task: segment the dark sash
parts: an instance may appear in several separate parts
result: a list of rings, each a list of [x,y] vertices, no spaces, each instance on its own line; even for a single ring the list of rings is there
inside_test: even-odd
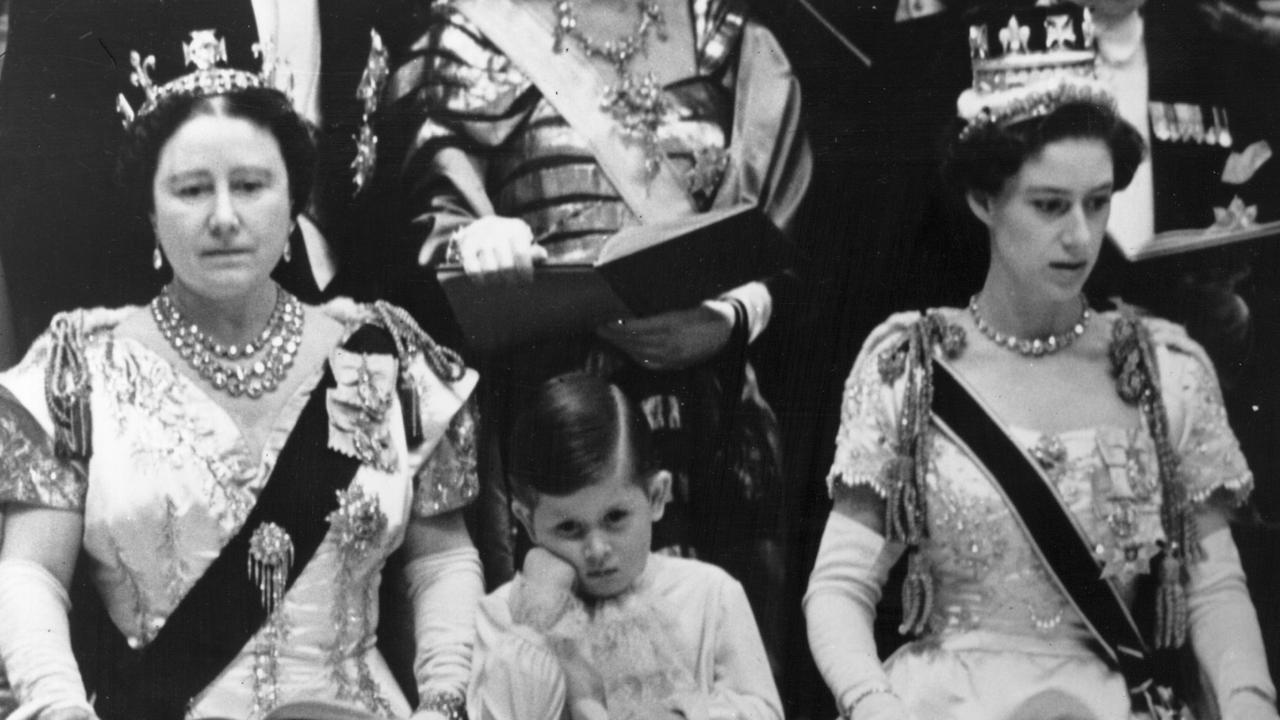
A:
[[[1045,567],[1093,634],[1105,656],[1124,677],[1136,710],[1154,713],[1158,709],[1168,709],[1172,700],[1162,673],[1140,628],[1115,586],[1101,575],[1100,566],[1092,555],[1091,544],[1036,463],[1009,436],[943,361],[934,360],[932,412],[937,423],[969,450],[969,454],[995,481],[1016,518],[1032,541],[1032,545]]]
[[[287,531],[295,547],[286,587],[290,587],[311,559],[329,529],[328,514],[338,507],[337,492],[349,486],[361,462],[328,448],[327,390],[336,385],[331,369],[326,365],[322,378],[301,413],[254,508],[240,529],[173,611],[153,641],[139,651],[129,648],[122,634],[102,611],[91,659],[96,671],[96,708],[102,720],[175,720],[183,716],[189,702],[223,671],[268,618],[257,586],[247,574],[249,542],[252,534],[263,522],[275,522]],[[343,347],[358,352],[395,354],[395,349],[385,332],[369,327],[356,332]],[[91,583],[75,599],[101,603]]]

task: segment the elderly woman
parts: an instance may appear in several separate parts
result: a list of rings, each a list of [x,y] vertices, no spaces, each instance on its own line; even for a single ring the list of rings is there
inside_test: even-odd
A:
[[[165,83],[152,79],[155,59],[134,57],[135,84],[148,92],[139,112],[131,115],[123,176],[155,230],[155,265],[171,269],[173,279],[147,306],[77,311],[60,315],[19,365],[0,376],[0,503],[5,511],[0,566],[0,654],[20,705],[12,718],[254,718],[302,699],[384,716],[409,716],[412,710],[375,647],[380,572],[389,554],[403,546],[417,651],[414,670],[421,699],[416,717],[458,717],[468,676],[473,610],[481,592],[480,565],[458,510],[476,495],[470,396],[476,376],[392,306],[335,302],[320,308],[303,305],[269,278],[287,252],[289,232],[310,191],[315,152],[310,129],[265,75],[219,66],[215,31],[201,29],[182,46],[196,70]],[[97,695],[91,707],[70,645],[68,588],[78,556],[107,620],[86,675]]]
[[[1275,696],[1238,555],[1226,522],[1230,508],[1244,499],[1253,481],[1225,417],[1213,367],[1181,328],[1156,319],[1093,311],[1082,291],[1103,243],[1111,195],[1127,185],[1144,151],[1137,131],[1118,117],[1104,88],[1088,75],[1089,53],[1032,55],[1023,50],[1009,65],[1042,62],[1052,76],[1024,86],[980,84],[961,98],[962,122],[951,143],[945,171],[990,235],[987,278],[966,307],[892,316],[867,341],[848,379],[829,486],[834,502],[805,601],[811,648],[844,718],[894,720],[1057,718],[1111,720],[1159,714],[1193,697],[1164,665],[1168,652],[1188,641],[1211,702],[1229,719],[1276,718]],[[890,566],[907,554],[903,631],[921,635],[880,665],[872,632],[875,609]],[[1078,10],[1001,17],[994,28],[1054,27],[1079,22]],[[975,29],[975,78],[1002,70],[979,42],[988,28]]]

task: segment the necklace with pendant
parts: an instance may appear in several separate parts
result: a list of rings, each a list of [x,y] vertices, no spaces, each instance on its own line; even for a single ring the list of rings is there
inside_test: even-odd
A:
[[[667,40],[665,15],[656,0],[642,0],[638,2],[639,17],[632,32],[610,40],[601,41],[591,37],[579,28],[579,19],[572,0],[556,0],[554,7],[556,22],[553,48],[556,53],[564,53],[568,40],[573,40],[584,54],[591,58],[602,60],[613,66],[617,81],[605,87],[600,105],[620,126],[626,136],[640,143],[645,155],[645,168],[650,178],[657,173],[662,160],[657,133],[671,107],[653,72],[638,76],[629,70],[635,55],[646,52],[651,31],[655,30],[659,40]]]
[[[968,308],[979,331],[999,346],[1029,357],[1037,357],[1053,354],[1069,346],[1082,336],[1092,315],[1092,311],[1083,295],[1080,297],[1081,309],[1080,317],[1067,331],[1038,338],[1022,338],[994,330],[981,315],[978,305],[978,297],[975,293],[970,300]]]
[[[169,344],[203,378],[215,388],[234,397],[245,395],[255,399],[276,389],[284,379],[294,360],[300,346],[304,318],[302,305],[292,294],[278,288],[276,304],[264,328],[255,339],[243,345],[225,345],[214,342],[200,327],[185,316],[173,301],[170,291],[167,287],[150,302],[151,313],[161,333]]]

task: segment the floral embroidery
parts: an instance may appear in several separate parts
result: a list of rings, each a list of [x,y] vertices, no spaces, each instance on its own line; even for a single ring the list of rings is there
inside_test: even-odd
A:
[[[362,653],[351,659],[349,650],[359,638],[371,636],[370,609],[377,604],[376,583],[358,582],[355,569],[382,541],[388,526],[388,517],[382,512],[377,494],[367,494],[359,484],[345,490],[338,491],[339,507],[328,516],[332,534],[338,546],[339,564],[335,585],[335,597],[331,615],[335,631],[334,639],[328,650],[328,663],[331,675],[337,687],[337,698],[359,702],[372,712],[388,717],[393,714]],[[347,671],[348,658],[355,664],[355,678]]]
[[[395,472],[399,462],[391,441],[391,409],[393,405],[397,363],[393,357],[386,355],[366,355],[337,349],[330,360],[337,386],[328,391],[326,401],[329,417],[329,447],[383,472]]]
[[[464,506],[477,496],[479,489],[476,461],[476,427],[473,403],[469,402],[452,420],[443,440],[417,474],[413,506],[413,513],[419,517],[430,517],[449,510]]]
[[[5,398],[0,398],[0,502],[19,502],[60,509],[82,509],[87,488],[83,478],[68,465],[59,461],[54,455],[51,444],[39,427],[20,407],[9,407]]]

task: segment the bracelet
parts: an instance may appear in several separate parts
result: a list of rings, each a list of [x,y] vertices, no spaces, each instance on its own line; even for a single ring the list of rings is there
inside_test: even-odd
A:
[[[431,711],[439,713],[449,720],[468,720],[465,705],[465,699],[459,692],[446,690],[437,690],[429,693],[424,696],[419,704],[418,711]]]
[[[857,705],[869,697],[876,694],[888,694],[896,697],[896,695],[887,683],[875,683],[865,688],[855,695],[844,712],[841,717],[851,720]]]

